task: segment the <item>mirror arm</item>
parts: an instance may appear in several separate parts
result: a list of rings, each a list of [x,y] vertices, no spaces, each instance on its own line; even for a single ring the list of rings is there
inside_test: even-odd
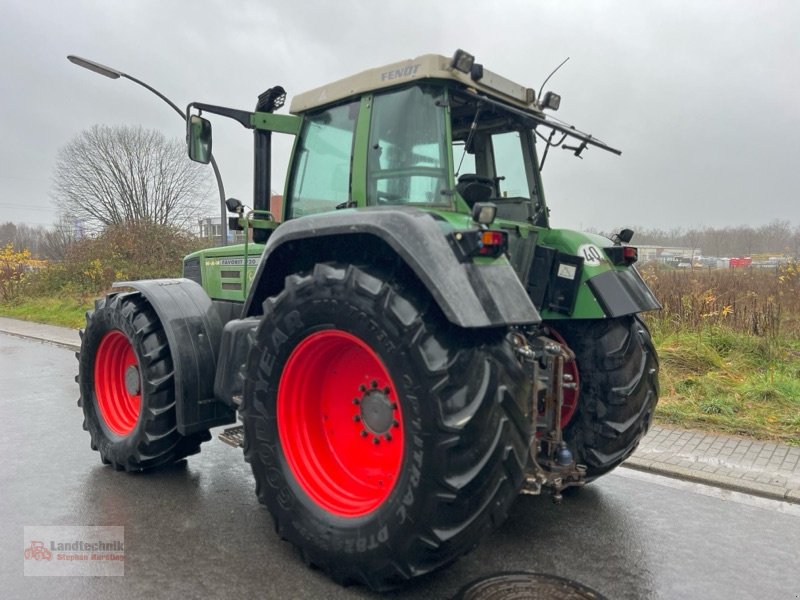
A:
[[[252,121],[253,113],[251,112],[235,109],[208,104],[192,102],[187,107],[187,119],[188,119],[191,109],[194,108],[200,111],[204,111],[234,119],[248,129],[253,129]]]

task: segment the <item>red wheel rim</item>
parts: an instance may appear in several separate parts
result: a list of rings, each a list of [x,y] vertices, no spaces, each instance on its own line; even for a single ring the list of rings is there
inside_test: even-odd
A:
[[[131,433],[139,419],[141,400],[139,366],[132,347],[126,335],[118,330],[112,330],[105,334],[98,347],[95,359],[94,376],[95,393],[101,416],[107,427],[117,435],[125,436]]]
[[[561,425],[562,429],[568,425],[577,410],[580,385],[578,366],[574,359],[565,362],[563,367],[564,383],[572,386],[563,388],[563,397],[561,415]],[[565,347],[570,348],[561,335],[550,327],[548,327],[549,332],[549,336],[557,341]]]
[[[367,344],[351,334],[337,330],[327,330],[307,336],[292,352],[283,370],[278,388],[277,415],[280,442],[290,468],[300,486],[316,504],[333,514],[344,517],[360,517],[379,507],[391,493],[401,470],[404,446],[402,416],[395,387],[383,363]]]

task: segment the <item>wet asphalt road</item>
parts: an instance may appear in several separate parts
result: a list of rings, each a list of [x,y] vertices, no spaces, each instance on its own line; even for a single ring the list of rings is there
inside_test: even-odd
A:
[[[0,449],[0,598],[323,598],[327,600],[378,597],[360,587],[342,588],[304,565],[292,547],[276,538],[268,512],[256,502],[250,471],[239,452],[215,440],[203,446],[201,454],[158,472],[130,475],[103,466],[82,429],[77,387],[73,380],[77,365],[71,350],[0,334],[0,403],[2,419]],[[721,598],[800,599],[800,507],[663,479],[620,469],[555,506],[547,497],[520,497],[506,525],[454,565],[386,598],[449,598],[469,580],[500,571],[524,570],[550,573],[577,580],[611,598]],[[27,525],[120,525],[125,527],[125,577],[23,577],[23,527]]]

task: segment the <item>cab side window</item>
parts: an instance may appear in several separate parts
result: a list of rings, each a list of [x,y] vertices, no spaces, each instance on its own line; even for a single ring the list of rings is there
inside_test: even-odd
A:
[[[359,104],[354,102],[331,108],[316,114],[307,116],[298,143],[298,150],[293,164],[292,175],[292,182],[289,188],[289,218],[293,218],[333,210],[339,205],[350,201],[350,188],[353,142]]]
[[[445,109],[437,100],[440,93],[420,86],[379,94],[374,97],[370,130],[367,166],[367,204],[372,205],[417,203],[433,204],[447,202],[442,195],[448,184],[448,167],[446,150]]]

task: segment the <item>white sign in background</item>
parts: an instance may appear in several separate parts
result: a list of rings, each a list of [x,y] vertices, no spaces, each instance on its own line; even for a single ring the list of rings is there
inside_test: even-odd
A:
[[[25,526],[22,553],[25,576],[124,576],[124,526]]]

